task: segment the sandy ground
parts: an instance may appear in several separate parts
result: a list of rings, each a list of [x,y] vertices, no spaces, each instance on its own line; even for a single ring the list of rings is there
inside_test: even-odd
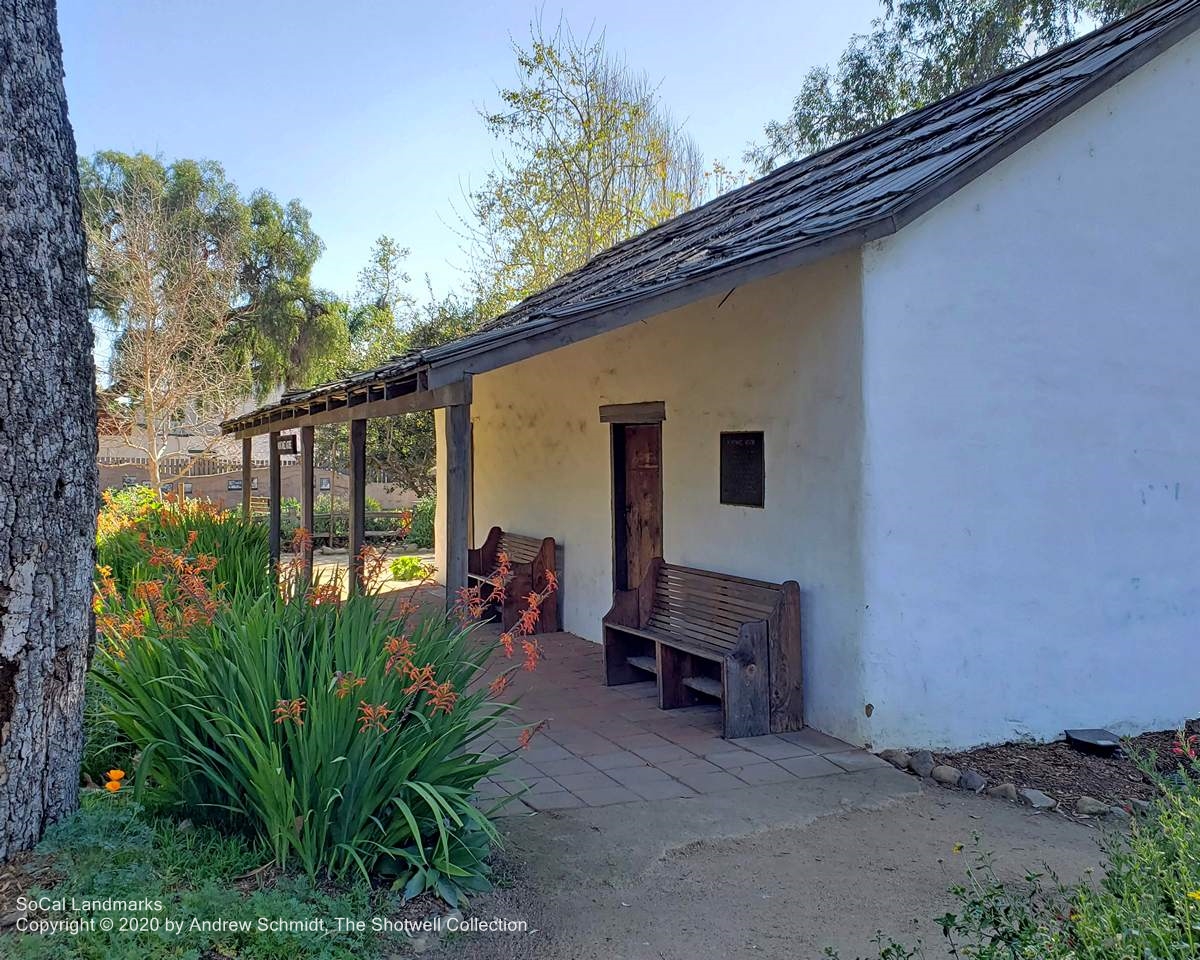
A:
[[[867,790],[860,796],[825,797],[784,825],[763,828],[760,816],[746,818],[741,835],[685,840],[729,821],[730,810],[689,814],[685,801],[620,807],[533,817],[508,823],[511,886],[472,906],[469,915],[526,918],[534,933],[457,936],[437,951],[454,958],[554,958],[558,960],[695,960],[753,957],[799,960],[822,957],[825,946],[837,948],[843,959],[879,956],[870,939],[881,929],[909,941],[921,934],[932,958],[946,955],[939,930],[929,921],[955,905],[948,888],[964,879],[974,835],[995,855],[999,875],[1015,879],[1046,864],[1066,882],[1083,878],[1101,862],[1097,830],[1052,814],[1037,814],[1007,802],[936,788],[910,789],[890,780],[882,791]],[[764,814],[785,798],[767,797]],[[968,845],[963,855],[952,852],[957,841]]]

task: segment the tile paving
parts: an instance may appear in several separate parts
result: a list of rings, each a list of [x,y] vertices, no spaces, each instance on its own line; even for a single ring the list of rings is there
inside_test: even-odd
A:
[[[547,722],[529,746],[481,785],[481,795],[499,801],[507,797],[502,813],[515,814],[694,796],[753,787],[842,774],[885,764],[879,758],[814,730],[733,740],[722,739],[718,704],[663,711],[658,708],[654,682],[605,687],[601,647],[571,634],[557,633],[540,637],[545,656],[534,673],[517,672],[509,689],[518,697],[520,725]],[[516,750],[520,726],[507,729],[479,745],[494,754]],[[510,666],[507,662],[496,664],[497,671]]]

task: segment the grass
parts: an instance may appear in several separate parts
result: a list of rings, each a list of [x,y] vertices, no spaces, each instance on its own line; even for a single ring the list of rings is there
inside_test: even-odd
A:
[[[236,960],[370,960],[403,949],[403,941],[385,940],[370,930],[334,932],[335,917],[369,920],[373,916],[389,916],[399,908],[399,896],[360,885],[318,885],[299,875],[276,875],[265,869],[254,876],[268,856],[241,838],[223,835],[211,829],[147,815],[127,795],[86,794],[81,810],[50,830],[35,854],[59,880],[47,890],[21,886],[22,895],[34,897],[44,894],[66,901],[115,899],[151,901],[149,909],[90,913],[93,919],[135,917],[156,928],[139,931],[84,931],[76,935],[0,934],[0,956],[20,960],[186,960],[225,958]],[[259,930],[259,920],[324,920],[329,932]],[[191,928],[193,920],[249,922],[250,930],[207,932]],[[79,909],[38,914],[44,919],[77,920],[90,914]],[[183,929],[164,931],[168,919]]]

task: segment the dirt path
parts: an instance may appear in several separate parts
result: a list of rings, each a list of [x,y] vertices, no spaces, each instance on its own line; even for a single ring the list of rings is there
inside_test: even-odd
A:
[[[493,937],[460,937],[443,949],[454,958],[526,957],[565,960],[698,960],[751,957],[803,960],[822,957],[825,946],[837,947],[844,959],[877,955],[869,942],[879,928],[911,940],[915,918],[933,957],[942,956],[941,936],[928,920],[954,905],[945,890],[963,879],[974,834],[979,833],[984,848],[994,851],[1001,876],[1016,878],[1046,862],[1066,881],[1078,879],[1101,862],[1096,830],[1054,815],[1039,815],[1005,802],[935,788],[888,799],[874,809],[842,799],[843,808],[795,825],[719,839],[658,843],[653,822],[638,845],[634,806],[625,808],[624,820],[607,824],[577,817],[544,815],[512,823],[510,849],[522,853],[515,885],[470,911],[475,914],[526,917],[537,931],[529,935],[506,934]],[[954,855],[954,843],[966,843],[967,853]],[[615,832],[611,842],[604,841],[608,826]]]

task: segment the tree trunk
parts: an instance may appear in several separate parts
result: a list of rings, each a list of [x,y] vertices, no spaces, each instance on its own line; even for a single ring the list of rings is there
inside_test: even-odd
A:
[[[74,140],[67,117],[60,44],[53,0],[9,0],[0,19],[0,613],[0,860],[37,843],[46,826],[77,806],[85,676],[93,632],[90,604],[97,484],[95,379],[87,304],[84,241]]]

